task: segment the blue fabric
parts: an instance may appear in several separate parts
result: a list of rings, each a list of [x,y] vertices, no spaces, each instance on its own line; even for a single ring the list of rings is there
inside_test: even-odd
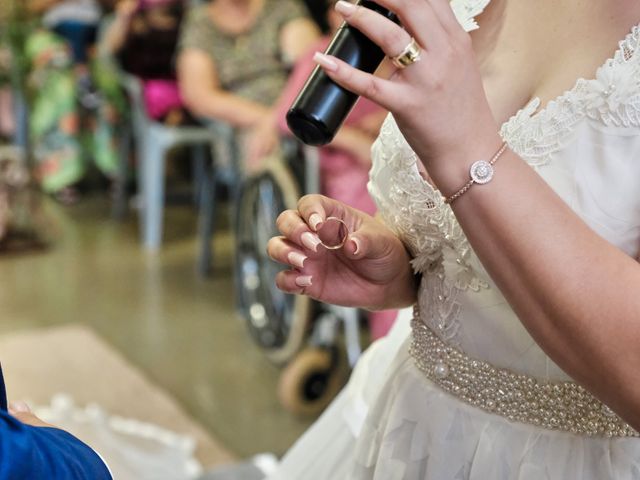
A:
[[[55,428],[27,426],[6,412],[6,401],[5,386],[0,369],[0,401],[5,407],[0,412],[0,480],[112,480],[110,473],[100,457],[88,446],[70,434],[62,430]]]
[[[95,43],[97,32],[97,26],[74,21],[65,21],[56,25],[53,29],[54,32],[66,39],[72,49],[73,57],[75,63],[86,63],[88,60],[88,50],[91,45]]]
[[[1,410],[6,412],[8,407],[7,406],[7,397],[4,380],[1,365],[0,366],[0,410]]]

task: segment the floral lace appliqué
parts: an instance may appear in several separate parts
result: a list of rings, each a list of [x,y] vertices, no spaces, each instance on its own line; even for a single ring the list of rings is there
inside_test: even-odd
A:
[[[423,274],[423,284],[418,292],[424,319],[446,342],[455,343],[455,337],[459,329],[458,319],[460,308],[457,298],[460,291],[471,289],[476,291],[489,286],[471,266],[469,261],[473,253],[465,236],[450,207],[445,204],[439,191],[421,177],[418,170],[418,159],[402,136],[393,117],[389,116],[383,125],[380,135],[373,148],[373,156],[376,162],[383,162],[386,167],[383,174],[389,186],[384,197],[377,196],[378,210],[384,220],[401,238],[413,256],[412,265],[415,271]]]
[[[450,3],[452,9],[457,19],[463,28],[468,32],[477,29],[478,25],[475,20],[476,16],[483,12],[483,11],[490,1],[491,0],[451,0]]]
[[[459,291],[470,289],[476,291],[489,286],[468,263],[473,253],[467,240],[450,207],[445,204],[439,191],[421,177],[418,168],[419,160],[400,132],[393,118],[389,116],[382,127],[380,136],[373,148],[373,158],[385,166],[379,175],[389,176],[383,182],[390,185],[384,198],[377,196],[378,209],[385,221],[403,240],[414,257],[411,264],[416,272],[424,274],[424,283],[420,289],[420,303],[429,304],[429,308],[423,308],[426,322],[444,339],[453,343],[459,328],[460,305],[456,299]],[[450,4],[457,19],[467,32],[478,28],[474,18],[482,12],[490,0],[452,0]]]
[[[560,150],[571,140],[576,124],[586,118],[596,121],[608,126],[625,127],[640,127],[640,64],[639,57],[636,53],[640,47],[640,26],[635,26],[625,39],[621,41],[615,55],[601,66],[592,80],[578,79],[573,88],[551,102],[542,110],[536,112],[540,106],[540,100],[535,98],[503,125],[500,132],[511,148],[536,169],[548,163],[554,153]]]

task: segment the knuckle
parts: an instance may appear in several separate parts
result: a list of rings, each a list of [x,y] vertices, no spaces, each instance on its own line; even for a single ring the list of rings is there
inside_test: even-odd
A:
[[[313,200],[318,196],[315,194],[304,194],[299,200],[298,205],[301,206],[308,203],[315,201]]]
[[[379,86],[377,81],[372,77],[367,83],[365,87],[364,94],[364,96],[373,99],[377,98],[379,94]]]
[[[441,46],[439,54],[443,57],[448,64],[454,61],[457,55],[457,48],[453,46],[451,42],[446,42]]]
[[[434,76],[431,80],[430,85],[430,89],[435,92],[440,92],[445,89],[446,82],[444,77],[440,76]]]
[[[409,42],[407,39],[407,33],[399,28],[393,28],[386,31],[382,32],[382,40],[383,44],[389,48],[392,55],[399,55]]]
[[[401,2],[404,11],[408,12],[417,11],[424,8],[424,0],[403,0],[405,1]]]
[[[285,290],[283,286],[283,284],[284,274],[281,272],[277,274],[275,278],[275,284],[277,288],[281,290]]]
[[[286,223],[288,215],[289,217],[290,210],[285,210],[279,214],[276,220],[276,225],[280,232]]]
[[[266,251],[269,257],[275,260],[275,256],[277,247],[276,244],[278,240],[278,238],[277,237],[273,237],[268,240],[266,247]]]
[[[349,16],[349,18],[350,22],[359,23],[363,21],[365,16],[367,12],[359,5],[354,5],[355,8]]]
[[[298,201],[298,209],[300,210],[304,209],[305,206],[310,205],[315,202],[316,195],[312,194],[304,194]]]
[[[317,205],[322,205],[322,196],[318,194],[306,194],[299,199],[298,204],[298,211],[303,212],[309,210],[315,209]]]

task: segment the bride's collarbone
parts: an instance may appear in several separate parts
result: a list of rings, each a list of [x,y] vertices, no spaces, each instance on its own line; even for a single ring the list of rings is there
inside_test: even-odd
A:
[[[579,78],[589,79],[594,78],[597,70],[605,61],[614,55],[619,46],[619,41],[624,39],[636,22],[613,29],[605,34],[600,33],[588,36],[575,34],[581,41],[568,41],[573,32],[550,32],[543,41],[539,41],[532,35],[530,40],[519,38],[510,39],[506,37],[496,40],[489,51],[479,52],[478,57],[485,89],[496,119],[505,121],[534,98],[538,98],[543,107],[572,88]]]

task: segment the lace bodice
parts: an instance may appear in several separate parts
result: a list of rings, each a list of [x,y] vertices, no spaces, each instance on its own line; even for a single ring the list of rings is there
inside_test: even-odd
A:
[[[615,55],[601,66],[593,79],[579,79],[574,87],[540,110],[540,99],[534,99],[501,127],[501,135],[511,148],[533,167],[547,182],[595,231],[630,255],[637,255],[640,239],[640,81],[640,27],[634,27],[627,37],[621,41]],[[444,203],[441,194],[420,176],[416,156],[401,134],[393,118],[389,115],[373,148],[373,165],[369,187],[384,220],[403,240],[414,257],[412,264],[416,272],[423,273],[419,302],[422,319],[441,339],[474,357],[527,374],[550,379],[567,379],[566,375],[544,354],[528,334],[489,277],[470,246],[450,207]],[[468,30],[476,27],[473,17],[483,10],[489,1],[453,0],[452,6],[461,24]]]

